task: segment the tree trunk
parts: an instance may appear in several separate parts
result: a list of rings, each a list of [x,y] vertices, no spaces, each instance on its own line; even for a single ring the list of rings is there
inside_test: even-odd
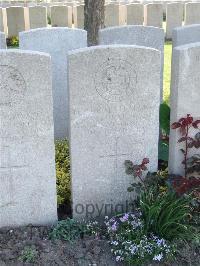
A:
[[[88,35],[88,46],[97,45],[98,45],[99,36],[98,35],[99,29],[104,28],[104,10],[105,0],[85,0],[84,17],[85,15],[84,27],[86,31],[87,29]]]

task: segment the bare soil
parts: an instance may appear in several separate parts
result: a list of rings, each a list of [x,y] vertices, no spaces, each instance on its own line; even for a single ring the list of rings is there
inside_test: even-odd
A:
[[[59,240],[54,241],[49,239],[50,228],[46,227],[38,227],[28,226],[13,229],[9,228],[4,228],[0,230],[0,266],[20,266],[24,265],[51,266],[92,266],[108,266],[121,265],[123,264],[116,263],[110,251],[110,247],[106,240],[100,239],[96,239],[93,237],[88,237],[80,239],[75,242],[71,243]],[[161,265],[175,266],[190,265],[192,266],[199,265],[200,253],[198,249],[191,249],[191,247],[184,246],[178,258],[174,263],[164,264]],[[27,258],[31,258],[28,255],[24,256],[26,249],[32,250],[34,254],[32,262],[27,262]],[[158,264],[150,264],[153,265],[160,265]]]

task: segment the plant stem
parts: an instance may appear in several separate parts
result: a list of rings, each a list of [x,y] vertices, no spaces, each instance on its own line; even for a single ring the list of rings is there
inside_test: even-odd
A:
[[[189,127],[187,124],[186,131],[186,138],[185,147],[186,145],[185,150],[184,158],[185,170],[185,179],[187,175],[187,163],[188,149],[188,139]]]

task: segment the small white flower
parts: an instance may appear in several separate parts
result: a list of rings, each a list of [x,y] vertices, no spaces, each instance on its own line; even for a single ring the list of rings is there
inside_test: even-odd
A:
[[[124,259],[120,256],[117,256],[116,259],[116,261],[120,261]]]
[[[157,261],[161,261],[162,257],[163,259],[163,254],[162,253],[158,255],[155,255],[153,259],[153,260]]]

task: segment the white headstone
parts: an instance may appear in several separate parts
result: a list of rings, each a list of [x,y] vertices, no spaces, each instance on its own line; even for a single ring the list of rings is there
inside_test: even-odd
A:
[[[47,27],[47,8],[43,6],[33,6],[35,7],[30,7],[28,8],[29,12],[29,17],[30,29],[40,28],[45,27]]]
[[[2,32],[0,32],[0,49],[6,49],[6,41],[5,34]]]
[[[200,22],[200,3],[186,3],[185,6],[185,25],[195,24],[199,24]]]
[[[38,29],[20,33],[19,41],[21,49],[37,51],[50,53],[52,60],[53,82],[54,117],[55,133],[55,139],[60,139],[68,137],[68,125],[69,121],[68,106],[68,97],[67,74],[67,55],[68,51],[88,46],[87,45],[87,32],[83,30],[66,28],[48,28]]]
[[[173,47],[179,46],[191,43],[200,42],[200,24],[195,24],[186,26],[180,27],[178,27],[174,29],[172,35],[172,39]]]
[[[173,51],[172,71],[171,94],[170,107],[171,105],[171,124],[178,121],[180,118],[185,117],[189,114],[193,116],[195,120],[200,118],[200,88],[199,90],[200,78],[199,72],[200,66],[200,43],[192,43],[185,45],[176,47]],[[178,130],[171,130],[170,135],[169,167],[170,174],[171,173],[180,175],[184,175],[184,165],[182,164],[183,158],[183,154],[180,150],[181,148],[185,148],[184,143],[177,143],[179,138],[180,138],[180,134]],[[189,149],[188,157],[190,157],[198,152],[194,147],[193,149]]]
[[[7,18],[8,36],[9,37],[18,36],[19,32],[24,31],[25,29],[25,8],[21,7],[8,7],[10,8],[6,8]]]
[[[80,6],[76,6],[73,8],[74,18],[74,26],[77,28],[84,29],[84,6],[82,5],[78,5]]]
[[[72,7],[66,6],[62,5],[64,6],[52,6],[51,9],[51,25],[54,27],[72,27]]]
[[[114,3],[106,5],[105,6],[105,27],[110,27],[124,25],[126,24],[126,20],[127,14],[126,6],[125,5],[121,5],[113,4]]]
[[[125,173],[124,160],[131,160],[136,163],[140,163],[144,157],[150,158],[150,171],[157,171],[158,153],[159,119],[160,89],[160,52],[154,49],[137,46],[114,45],[112,46],[103,46],[81,49],[70,53],[69,58],[69,80],[70,102],[70,123],[72,174],[73,216],[79,218],[87,216],[88,208],[92,216],[102,216],[106,214],[105,205],[113,205],[114,211],[121,203],[125,207],[126,200],[130,199],[130,193],[127,192],[127,188],[130,184],[131,180]],[[109,206],[107,212],[110,212]]]
[[[0,8],[0,30],[1,32],[5,32],[6,34],[7,28],[7,23],[6,14],[6,10],[2,8]]]
[[[163,87],[163,79],[164,57],[164,43],[165,37],[164,30],[160,28],[152,27],[148,27],[137,25],[133,26],[112,27],[107,29],[100,30],[99,35],[99,42],[101,45],[120,44],[136,45],[154,48],[159,50],[161,53],[161,99],[162,101]]]
[[[144,8],[142,4],[138,3],[135,3],[127,5],[127,25],[143,25],[144,15]]]
[[[159,3],[149,3],[151,4],[144,5],[144,25],[147,26],[151,26],[158,27],[162,28],[163,18],[163,5]]]
[[[50,224],[55,223],[57,218],[56,182],[55,165],[55,157],[53,131],[52,92],[51,80],[50,57],[44,54],[14,50],[15,51],[1,50],[0,55],[0,122],[1,120],[0,129],[0,227],[9,226],[18,226],[31,224],[35,225]]]
[[[166,21],[166,37],[167,39],[171,39],[172,37],[172,31],[174,28],[182,26],[183,18],[183,4],[181,3],[169,3],[168,5],[167,3]]]

